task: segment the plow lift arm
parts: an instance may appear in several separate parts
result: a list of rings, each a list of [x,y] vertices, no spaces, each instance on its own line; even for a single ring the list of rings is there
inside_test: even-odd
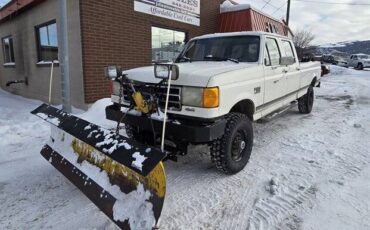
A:
[[[163,146],[166,119],[164,122],[161,149],[151,146],[146,146],[112,131],[103,128],[46,104],[42,104],[31,113],[41,118],[51,124],[51,133],[49,142],[42,149],[40,154],[77,187],[104,213],[121,229],[154,229],[158,223],[164,202],[166,190],[166,177],[162,160],[166,157]],[[132,102],[135,109],[145,114],[156,112],[158,108],[155,100],[146,102],[141,94],[133,88]],[[172,76],[178,75],[171,73],[177,69],[167,64],[155,66],[155,71],[162,72],[159,77],[168,82],[168,91],[170,87]],[[106,75],[112,79],[123,81],[131,87],[130,82],[120,70],[106,68]],[[168,94],[165,109],[165,118],[167,112]]]

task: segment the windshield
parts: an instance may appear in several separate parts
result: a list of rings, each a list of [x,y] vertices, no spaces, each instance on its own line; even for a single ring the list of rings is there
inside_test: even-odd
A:
[[[370,57],[366,55],[359,55],[359,58],[364,59],[368,59]]]
[[[217,37],[204,39],[194,40],[190,42],[182,53],[177,60],[177,62],[202,61],[223,61],[246,62],[258,62],[259,58],[260,44],[260,36],[231,36],[229,37]]]

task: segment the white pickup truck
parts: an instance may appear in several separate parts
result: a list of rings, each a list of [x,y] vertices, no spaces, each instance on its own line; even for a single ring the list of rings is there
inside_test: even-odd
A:
[[[191,39],[187,44],[182,52],[172,65],[174,66],[171,72],[173,79],[169,99],[169,107],[166,134],[167,145],[185,154],[189,144],[209,144],[211,157],[217,168],[229,174],[236,173],[243,169],[249,160],[252,151],[253,141],[253,129],[252,122],[262,118],[297,101],[299,111],[304,114],[310,113],[314,102],[314,87],[319,85],[321,74],[320,62],[299,63],[293,43],[289,38],[274,34],[262,32],[238,32],[207,35]],[[122,89],[119,82],[113,81],[112,105],[106,108],[106,115],[108,119],[125,123],[127,134],[138,141],[155,144],[161,132],[163,121],[160,116],[156,115],[147,116],[126,108],[130,106],[129,96],[132,92]],[[157,78],[157,68],[149,66],[134,69],[123,72],[128,78],[140,83],[136,88],[142,91],[144,95],[157,94],[159,110],[163,110],[164,101],[166,97],[166,85],[157,85],[161,80]]]
[[[370,68],[370,56],[366,54],[352,54],[349,60],[349,66],[352,67],[357,68],[359,70],[363,70],[365,68]]]

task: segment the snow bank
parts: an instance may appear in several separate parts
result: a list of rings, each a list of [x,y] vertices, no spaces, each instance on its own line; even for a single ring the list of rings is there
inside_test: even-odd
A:
[[[236,5],[229,1],[230,0],[225,0],[221,5],[220,9],[220,13],[224,13],[231,12],[239,11],[252,8],[250,4],[238,4]]]
[[[78,117],[79,117],[90,122],[98,125],[104,128],[109,129],[113,128],[116,126],[116,122],[111,121],[106,119],[105,108],[110,105],[112,104],[111,99],[109,98],[106,98],[99,100],[92,105],[88,110],[87,112],[78,115]]]

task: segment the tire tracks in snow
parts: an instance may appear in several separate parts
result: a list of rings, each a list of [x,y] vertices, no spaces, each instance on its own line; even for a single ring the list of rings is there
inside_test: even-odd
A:
[[[252,211],[248,229],[278,229],[282,226],[286,229],[287,226],[292,229],[299,229],[301,221],[297,220],[297,214],[304,212],[308,212],[313,208],[316,194],[321,187],[315,187],[321,182],[320,177],[324,172],[326,178],[333,178],[330,182],[338,183],[338,187],[345,181],[350,181],[359,176],[364,168],[370,164],[368,149],[370,148],[369,141],[365,145],[366,133],[359,132],[354,128],[352,123],[362,117],[361,109],[355,104],[351,110],[340,110],[336,107],[338,103],[332,103],[324,109],[330,109],[336,116],[325,115],[325,123],[320,128],[320,132],[314,134],[300,136],[297,138],[290,138],[285,142],[281,142],[284,146],[295,149],[297,152],[302,151],[306,154],[301,160],[307,161],[312,165],[308,166],[297,162],[288,165],[294,170],[294,166],[301,165],[302,172],[308,173],[302,180],[302,175],[293,175],[295,179],[284,185],[282,191],[278,195],[258,200],[254,206]],[[345,118],[340,125],[341,130],[335,130],[334,135],[327,135],[326,128],[330,128],[339,129],[332,124],[338,124],[338,117]],[[357,149],[347,145],[353,144],[353,140],[361,140]],[[330,150],[322,151],[328,144],[336,151]],[[288,221],[292,222],[292,216],[295,223],[286,225]],[[320,163],[313,160],[306,160],[310,158],[320,160]],[[296,189],[297,185],[301,188],[306,188],[301,191]],[[334,181],[339,177],[341,181]],[[352,109],[358,109],[355,113]],[[324,134],[319,133],[324,130]],[[327,154],[324,158],[322,154]],[[330,196],[333,194],[324,194]],[[316,151],[319,150],[319,155]],[[300,185],[304,182],[305,185]]]

